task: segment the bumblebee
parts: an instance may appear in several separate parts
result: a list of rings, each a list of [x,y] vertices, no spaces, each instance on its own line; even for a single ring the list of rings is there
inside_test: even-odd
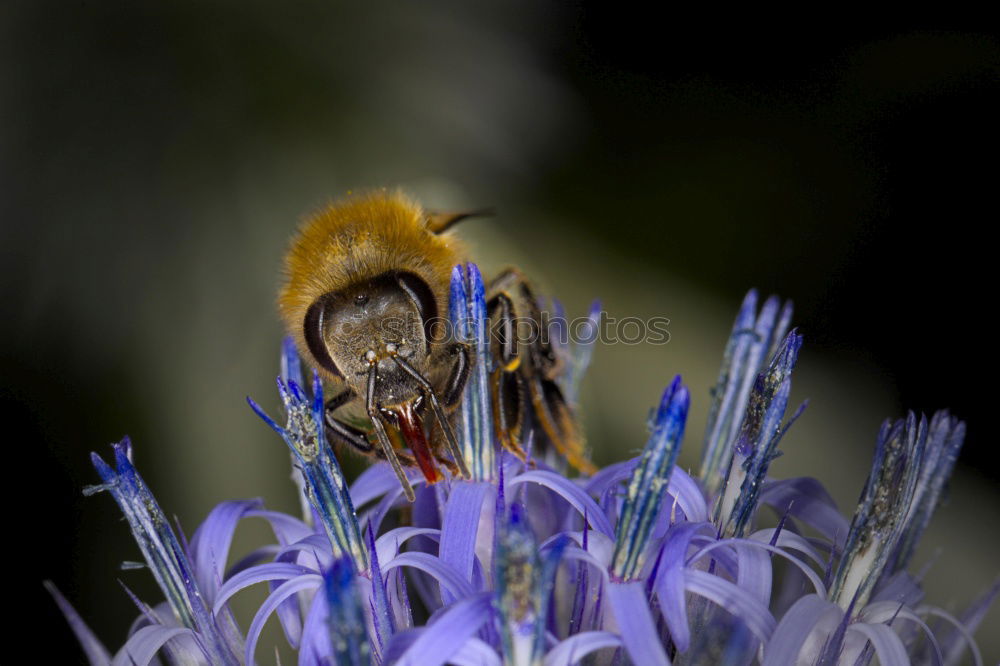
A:
[[[399,192],[382,190],[349,197],[308,217],[293,239],[285,260],[285,281],[279,296],[279,311],[301,352],[337,390],[325,405],[327,432],[331,443],[350,446],[363,454],[385,459],[391,464],[410,502],[415,496],[403,468],[416,466],[431,485],[442,479],[441,466],[455,476],[469,476],[449,415],[460,399],[474,360],[471,348],[463,342],[445,339],[440,323],[446,314],[452,267],[466,260],[466,248],[448,231],[456,222],[479,213],[433,214]],[[546,439],[577,468],[590,469],[576,422],[555,381],[561,369],[560,360],[543,336],[521,343],[515,325],[520,316],[544,326],[536,297],[525,277],[509,268],[487,283],[487,305],[491,332],[491,395],[496,436],[503,446],[524,460],[528,458],[519,441],[527,418],[535,419]],[[343,408],[362,401],[367,423],[342,418]],[[437,425],[425,422],[429,409]]]

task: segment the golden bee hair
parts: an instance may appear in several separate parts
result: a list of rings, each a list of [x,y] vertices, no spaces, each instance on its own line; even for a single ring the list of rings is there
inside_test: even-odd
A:
[[[422,279],[433,295],[438,314],[443,317],[447,314],[448,288],[452,267],[465,260],[465,247],[452,234],[440,233],[448,228],[426,212],[421,205],[398,190],[383,189],[356,194],[329,205],[306,219],[293,239],[285,260],[285,280],[279,294],[279,313],[302,353],[308,352],[304,329],[309,308],[325,294],[395,271],[411,273]]]

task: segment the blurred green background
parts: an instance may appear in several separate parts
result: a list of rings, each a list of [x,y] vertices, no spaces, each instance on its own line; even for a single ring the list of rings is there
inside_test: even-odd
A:
[[[889,20],[843,16],[788,28],[789,15],[680,16],[668,23],[629,4],[453,3],[151,3],[34,1],[0,5],[0,163],[4,324],[0,329],[7,463],[5,550],[18,567],[13,591],[27,621],[45,623],[53,662],[82,658],[39,581],[52,577],[110,647],[120,646],[135,612],[116,578],[152,602],[157,596],[147,573],[117,569],[138,554],[109,497],[81,498],[80,488],[96,481],[87,454],[130,433],[139,466],[162,503],[191,532],[215,502],[260,495],[275,509],[295,510],[284,447],[245,407],[247,393],[272,410],[280,328],[274,306],[283,248],[301,216],[350,189],[397,184],[438,210],[495,205],[497,218],[467,222],[460,231],[486,270],[519,264],[576,313],[598,296],[611,316],[670,317],[670,344],[599,346],[582,398],[588,435],[598,461],[620,460],[643,446],[645,414],[674,373],[682,372],[696,397],[682,465],[695,465],[712,382],[737,305],[749,286],[794,299],[805,342],[793,391],[811,405],[786,440],[774,473],[818,475],[849,513],[864,480],[879,422],[906,410],[948,407],[970,422],[970,435],[950,495],[920,553],[921,563],[942,550],[927,580],[932,602],[960,608],[997,575],[998,469],[987,420],[993,415],[993,331],[985,316],[995,289],[993,245],[1000,138],[1000,39],[987,21],[936,16]],[[1000,632],[982,631],[986,656],[1000,655]]]

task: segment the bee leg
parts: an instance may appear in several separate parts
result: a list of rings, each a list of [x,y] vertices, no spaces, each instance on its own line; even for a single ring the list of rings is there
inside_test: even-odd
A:
[[[409,502],[413,502],[415,498],[415,493],[403,469],[398,455],[391,443],[382,421],[382,417],[374,396],[377,376],[377,361],[372,359],[369,366],[366,401],[366,407],[367,413],[373,425],[380,445],[386,458],[389,462],[398,479]]]
[[[461,343],[456,343],[449,349],[455,358],[445,389],[442,393],[441,401],[446,408],[451,408],[458,404],[468,380],[471,367],[471,352],[468,345]]]
[[[328,429],[328,440],[332,439],[339,443],[349,445],[364,454],[369,455],[373,453],[374,449],[368,441],[366,434],[361,430],[334,417],[333,413],[356,396],[352,390],[348,389],[325,402],[325,423]]]
[[[578,426],[556,382],[535,375],[529,382],[529,392],[534,413],[546,436],[556,449],[574,467],[585,473],[592,474],[598,470],[587,458],[584,452],[584,442]]]
[[[496,303],[495,309],[498,315],[504,315],[503,298],[509,303],[512,313],[520,306],[526,310],[525,315],[538,327],[527,346],[527,363],[521,363],[521,370],[532,412],[541,429],[557,451],[574,467],[586,473],[592,473],[597,470],[584,453],[584,440],[575,419],[555,380],[562,371],[562,361],[542,333],[546,324],[539,307],[539,303],[525,277],[515,269],[507,269],[498,275],[489,285],[489,303]],[[495,406],[503,402],[494,398],[494,413],[504,413]],[[518,405],[527,402],[522,398]],[[521,298],[511,298],[517,294]],[[501,344],[501,361],[503,352]]]
[[[527,279],[521,272],[513,268],[508,268],[491,281],[488,290],[488,308],[493,304],[500,305],[505,298],[510,313],[507,317],[525,317],[535,328],[529,337],[533,341],[528,347],[528,353],[534,371],[540,373],[548,379],[553,379],[559,375],[562,369],[562,361],[556,354],[543,332],[547,323],[539,307],[539,301]],[[516,327],[513,332],[517,334]]]
[[[434,389],[430,382],[392,349],[389,352],[394,361],[408,374],[417,381],[428,398],[435,413],[436,418],[445,434],[445,438],[451,455],[464,477],[471,478],[471,474],[469,471],[451,425]],[[370,379],[369,393],[373,391],[373,384]]]
[[[491,324],[490,329],[497,342],[497,365],[490,375],[491,390],[490,390],[494,429],[497,439],[501,445],[527,464],[531,464],[526,453],[520,444],[520,439],[524,410],[524,397],[523,382],[518,371],[521,359],[518,353],[518,344],[513,301],[507,293],[502,292],[493,296],[487,304],[487,308]]]

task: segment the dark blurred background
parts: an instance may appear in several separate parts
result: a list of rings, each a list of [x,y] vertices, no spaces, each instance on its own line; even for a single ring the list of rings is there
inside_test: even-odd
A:
[[[163,505],[190,532],[218,500],[261,495],[276,509],[295,510],[283,445],[250,414],[242,399],[249,393],[273,410],[279,325],[273,303],[286,241],[301,216],[350,189],[397,184],[439,210],[493,204],[500,215],[461,229],[486,269],[519,263],[577,313],[598,296],[612,316],[668,316],[672,338],[667,346],[600,346],[583,398],[589,437],[600,462],[621,459],[642,445],[645,413],[674,372],[683,372],[696,398],[683,464],[695,466],[707,400],[735,308],[749,286],[793,298],[806,342],[794,391],[812,405],[786,441],[776,473],[819,475],[848,513],[863,483],[879,421],[906,410],[950,407],[971,424],[959,471],[922,555],[943,552],[929,575],[930,600],[952,608],[964,606],[997,572],[998,472],[991,419],[992,335],[984,314],[992,296],[1000,129],[1000,44],[994,24],[972,17],[806,17],[750,15],[660,17],[629,3],[547,5],[533,2],[384,4],[164,2],[33,2],[0,5],[0,201],[2,405],[7,439],[5,549],[15,565],[8,600],[25,620],[45,626],[47,661],[73,663],[81,654],[39,581],[52,578],[112,650],[121,644],[134,611],[116,578],[152,602],[158,598],[147,572],[118,570],[119,562],[140,557],[109,496],[83,499],[79,490],[96,479],[87,455],[130,433],[138,464]],[[1000,654],[995,631],[980,633],[988,656]]]

